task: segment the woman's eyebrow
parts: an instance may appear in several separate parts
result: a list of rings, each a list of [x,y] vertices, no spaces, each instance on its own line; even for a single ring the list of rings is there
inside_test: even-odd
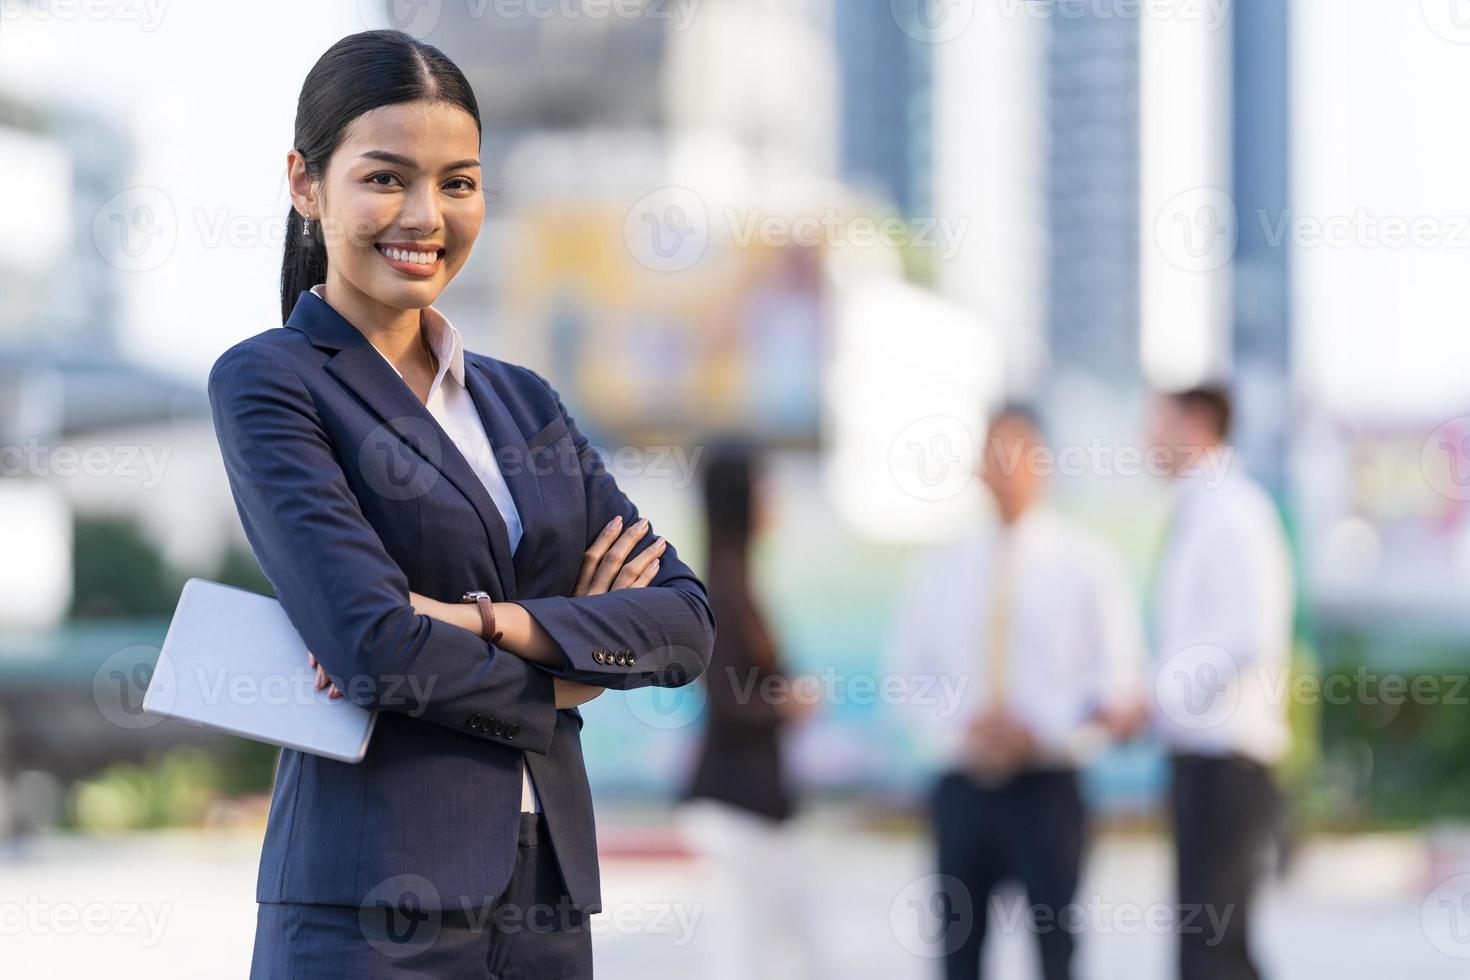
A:
[[[413,169],[418,169],[418,164],[411,158],[384,150],[369,150],[359,154],[360,158],[366,158],[380,160]],[[454,170],[481,166],[480,161],[473,157],[447,164],[443,167],[443,171]]]

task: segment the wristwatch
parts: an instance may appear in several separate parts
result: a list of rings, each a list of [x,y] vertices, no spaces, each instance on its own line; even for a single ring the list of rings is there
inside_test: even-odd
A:
[[[489,593],[482,591],[470,591],[463,594],[459,602],[466,603],[473,602],[477,604],[481,615],[483,627],[483,634],[491,644],[498,644],[502,636],[502,632],[497,630],[492,598]]]

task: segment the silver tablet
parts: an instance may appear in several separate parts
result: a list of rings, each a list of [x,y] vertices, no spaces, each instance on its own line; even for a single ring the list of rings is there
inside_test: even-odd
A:
[[[349,763],[363,759],[378,713],[314,688],[315,673],[308,663],[306,645],[276,599],[203,579],[191,577],[184,586],[143,701],[144,711],[208,728]]]

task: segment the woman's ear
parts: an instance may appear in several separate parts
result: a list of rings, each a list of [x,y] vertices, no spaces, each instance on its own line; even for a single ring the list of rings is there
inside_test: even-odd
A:
[[[304,154],[294,148],[287,153],[287,177],[290,195],[297,211],[305,215],[318,216],[318,210],[314,185],[308,173]]]

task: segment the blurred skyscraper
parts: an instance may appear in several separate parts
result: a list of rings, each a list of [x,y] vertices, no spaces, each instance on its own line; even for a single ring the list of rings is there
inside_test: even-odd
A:
[[[62,106],[34,104],[0,93],[0,154],[10,187],[25,192],[6,195],[11,214],[0,226],[0,343],[50,351],[115,352],[119,298],[118,271],[94,244],[94,218],[115,189],[115,174],[128,166],[129,151],[125,137],[105,117]]]
[[[1066,16],[1050,16],[1044,66],[1044,107],[1048,137],[1044,166],[1049,240],[1046,331],[1054,368],[1059,373],[1078,371],[1125,390],[1135,385],[1139,375],[1138,310],[1139,29],[1137,17],[1120,16],[1110,5],[1071,5]]]
[[[934,45],[918,39],[899,24],[899,17],[918,18],[920,6],[929,0],[895,0],[894,4],[837,2],[833,14],[841,83],[840,131],[842,177],[857,188],[875,188],[906,218],[932,215],[933,143],[933,77]]]
[[[1290,249],[1270,240],[1270,227],[1251,216],[1289,214],[1290,115],[1289,64],[1291,25],[1289,6],[1276,0],[1236,0],[1232,8],[1233,195],[1239,217],[1239,238],[1233,264],[1233,304],[1232,371],[1239,394],[1238,445],[1251,471],[1278,497],[1285,491],[1288,448],[1297,401],[1292,376],[1292,328],[1289,299]]]

